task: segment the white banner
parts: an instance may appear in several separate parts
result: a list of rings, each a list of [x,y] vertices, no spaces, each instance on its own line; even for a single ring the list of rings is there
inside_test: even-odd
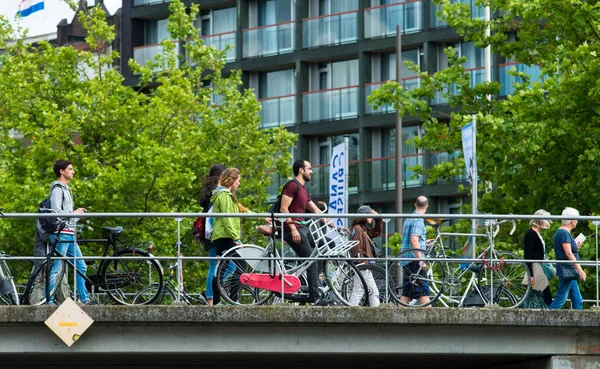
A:
[[[462,127],[462,141],[464,157],[466,170],[469,183],[473,184],[472,183],[473,175],[473,164],[475,159],[473,153],[473,127],[472,122]]]
[[[334,147],[332,151],[330,166],[329,199],[329,205],[328,214],[334,214],[345,213],[348,211],[347,196],[348,186],[347,182],[348,164],[348,158],[346,144],[342,143]],[[347,218],[332,218],[332,220],[337,227],[347,227]]]

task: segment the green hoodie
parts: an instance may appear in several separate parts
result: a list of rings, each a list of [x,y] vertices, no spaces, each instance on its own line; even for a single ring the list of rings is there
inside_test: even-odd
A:
[[[241,235],[240,226],[240,218],[214,218],[213,229],[211,237],[211,242],[221,238],[229,238],[235,240],[239,240]],[[238,207],[231,193],[227,188],[220,186],[214,190],[210,200],[213,205],[213,213],[239,213]]]

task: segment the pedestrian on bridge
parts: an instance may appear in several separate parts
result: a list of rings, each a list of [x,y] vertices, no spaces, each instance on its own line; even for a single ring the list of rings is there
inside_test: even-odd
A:
[[[532,219],[530,222],[531,228],[525,233],[524,242],[524,258],[528,260],[541,260],[542,262],[538,263],[527,263],[531,278],[532,289],[541,292],[546,307],[552,303],[552,297],[549,285],[549,278],[554,278],[546,274],[542,266],[546,253],[545,249],[546,245],[541,233],[542,230],[547,230],[550,226],[550,221],[539,219]],[[535,211],[534,215],[548,216],[550,213],[543,209]]]
[[[562,220],[562,225],[556,232],[554,238],[554,247],[556,260],[571,260],[575,262],[571,263],[558,263],[556,268],[559,281],[557,292],[553,302],[549,307],[551,309],[561,309],[566,301],[568,295],[571,300],[572,309],[581,310],[583,307],[583,300],[578,285],[578,279],[586,280],[586,273],[578,263],[579,257],[578,250],[581,246],[572,238],[571,231],[577,226],[578,220]],[[579,216],[579,211],[573,208],[567,207],[562,211],[562,216]]]

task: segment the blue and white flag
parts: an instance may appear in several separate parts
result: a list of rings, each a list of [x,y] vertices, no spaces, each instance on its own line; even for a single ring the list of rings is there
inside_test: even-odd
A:
[[[42,0],[22,0],[19,6],[19,11],[17,12],[17,16],[24,17],[26,17],[35,12],[39,11],[44,10],[44,1]]]
[[[473,174],[473,164],[476,159],[473,152],[473,127],[472,122],[462,127],[462,141],[464,158],[468,181],[472,184]]]
[[[333,148],[332,153],[330,167],[329,205],[328,214],[339,214],[346,213],[348,208],[347,204],[348,186],[347,180],[348,164],[348,158],[346,144],[342,143]],[[337,227],[346,227],[347,222],[347,218],[333,218],[332,220]]]

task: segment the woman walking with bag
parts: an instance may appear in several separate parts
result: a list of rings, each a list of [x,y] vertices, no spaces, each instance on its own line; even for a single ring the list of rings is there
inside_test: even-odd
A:
[[[352,240],[360,241],[350,252],[352,257],[374,258],[372,247],[372,239],[381,235],[383,228],[383,223],[381,218],[366,217],[368,218],[355,218],[351,227]],[[368,289],[369,306],[376,307],[380,305],[379,292],[377,285],[370,270],[362,270],[361,272],[367,285]],[[358,306],[365,292],[361,283],[357,280],[359,276],[355,276],[354,286],[349,301],[351,306]],[[358,214],[378,214],[367,205],[362,205],[358,210]],[[360,261],[356,264],[369,263],[376,263],[373,261]],[[375,218],[375,228],[369,228],[368,226],[373,223]]]
[[[583,303],[581,294],[578,285],[578,279],[586,280],[586,274],[578,263],[579,257],[578,250],[581,245],[576,243],[571,235],[571,231],[577,226],[578,220],[563,220],[562,225],[556,232],[554,238],[554,245],[556,260],[571,260],[575,263],[558,263],[556,269],[559,280],[558,289],[553,302],[549,307],[551,309],[561,309],[569,296],[571,300],[572,308],[581,311]],[[579,212],[573,208],[567,207],[562,211],[562,216],[579,216]]]
[[[541,231],[549,228],[551,223],[547,220],[532,219],[530,222],[531,227],[526,233],[524,239],[524,258],[527,260],[540,260],[542,261],[546,259],[545,243],[541,235]],[[549,263],[539,262],[541,263],[526,263],[530,272],[532,288],[532,296],[535,291],[542,294],[545,307],[549,306],[552,302],[552,297],[548,281],[556,277],[556,273],[553,266]],[[535,211],[534,215],[548,216],[550,213],[542,209]]]

